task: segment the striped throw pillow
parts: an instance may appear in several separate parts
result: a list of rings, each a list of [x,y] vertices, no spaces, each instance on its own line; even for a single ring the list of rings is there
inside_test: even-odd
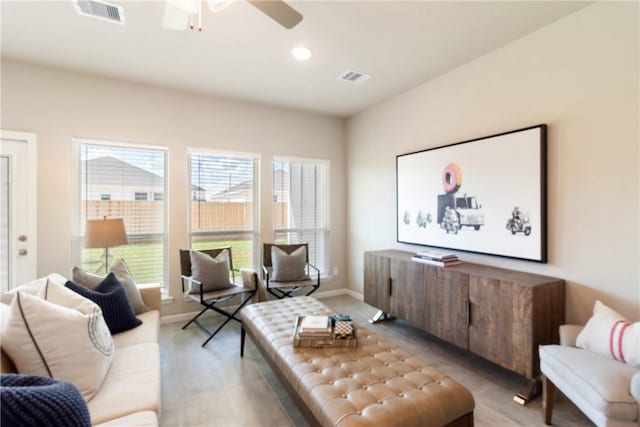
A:
[[[628,364],[636,368],[640,368],[640,322],[632,323],[618,313],[601,302],[597,300],[594,306],[593,314],[577,338],[576,344],[577,346]]]

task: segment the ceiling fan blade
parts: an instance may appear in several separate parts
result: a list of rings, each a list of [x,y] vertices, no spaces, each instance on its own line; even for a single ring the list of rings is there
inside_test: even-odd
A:
[[[248,0],[249,3],[274,20],[287,29],[290,29],[296,26],[304,18],[301,14],[283,1],[279,0]]]
[[[190,4],[189,0],[165,0],[165,5],[163,17],[163,26],[165,29],[178,30],[185,30],[188,25],[190,9]]]

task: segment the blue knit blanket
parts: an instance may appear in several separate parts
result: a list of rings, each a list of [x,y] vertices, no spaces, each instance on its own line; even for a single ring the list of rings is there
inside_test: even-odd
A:
[[[42,426],[53,427],[91,427],[90,417],[86,402],[77,388],[71,383],[57,381],[49,378],[36,376],[13,374],[1,374],[0,379],[0,426],[5,427],[38,427]]]

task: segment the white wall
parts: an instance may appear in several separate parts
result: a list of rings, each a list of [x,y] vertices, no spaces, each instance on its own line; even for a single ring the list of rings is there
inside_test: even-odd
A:
[[[355,291],[362,292],[364,251],[388,248],[415,250],[419,247],[395,243],[395,155],[544,123],[548,123],[548,265],[459,252],[465,260],[560,277],[567,281],[567,321],[583,322],[588,318],[595,299],[599,298],[633,319],[640,319],[639,232],[639,45],[638,2],[594,4],[519,40],[351,118],[347,123],[348,193],[348,226],[349,284]]]
[[[319,115],[154,87],[5,60],[2,64],[2,100],[1,129],[35,132],[38,138],[38,273],[42,275],[53,271],[69,275],[71,264],[71,138],[80,137],[169,146],[169,273],[171,294],[175,296],[175,303],[163,306],[163,315],[196,310],[197,306],[185,302],[180,294],[178,249],[188,247],[187,201],[188,197],[187,147],[199,147],[261,154],[261,240],[272,241],[271,192],[271,160],[274,155],[328,159],[331,163],[331,266],[338,267],[339,275],[331,281],[324,282],[322,291],[345,287],[346,256],[345,251],[346,220],[345,157],[345,129],[343,120]]]

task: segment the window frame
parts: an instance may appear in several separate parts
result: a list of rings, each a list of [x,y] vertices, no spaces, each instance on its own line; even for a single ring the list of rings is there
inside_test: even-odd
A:
[[[81,170],[81,151],[83,145],[103,146],[111,148],[118,148],[145,150],[154,150],[164,152],[164,194],[163,205],[164,233],[161,235],[163,243],[163,280],[161,284],[161,291],[163,295],[168,296],[170,291],[170,265],[169,246],[170,240],[169,236],[170,232],[169,227],[170,222],[169,213],[170,197],[169,190],[170,186],[169,167],[169,147],[161,145],[143,143],[118,141],[80,137],[74,137],[71,139],[72,163],[71,172],[73,185],[72,206],[73,211],[71,216],[72,226],[72,254],[71,258],[74,263],[82,260],[74,258],[74,242],[83,240],[85,231],[80,229],[81,220],[82,182],[80,170]]]
[[[323,271],[322,266],[315,266],[320,270],[322,278],[331,278],[331,252],[330,248],[331,238],[331,226],[330,203],[331,189],[330,191],[331,177],[331,160],[327,159],[275,155],[272,157],[271,168],[272,194],[271,197],[271,210],[273,215],[273,207],[276,202],[276,190],[273,186],[274,174],[274,166],[275,162],[304,163],[317,165],[321,165],[325,167],[325,176],[323,181],[321,196],[322,203],[320,203],[321,215],[324,220],[326,228],[276,228],[272,219],[272,236],[275,243],[276,233],[281,232],[296,232],[315,231],[319,230],[326,233],[326,271]]]

